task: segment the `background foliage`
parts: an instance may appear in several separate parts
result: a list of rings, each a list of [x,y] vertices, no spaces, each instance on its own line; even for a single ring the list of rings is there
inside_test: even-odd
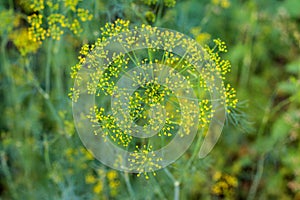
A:
[[[0,84],[0,120],[0,199],[177,199],[300,199],[300,55],[300,2],[296,0],[200,0],[106,0],[75,1],[65,0],[9,0],[0,2],[1,63]],[[128,20],[136,26],[144,23],[173,29],[193,37],[201,44],[210,44],[213,38],[222,38],[227,44],[229,52],[223,55],[232,62],[232,71],[228,78],[237,91],[240,102],[227,124],[217,145],[208,157],[201,159],[193,159],[194,144],[183,157],[166,169],[158,171],[156,176],[150,175],[149,180],[132,174],[121,173],[103,166],[84,148],[75,131],[72,117],[71,104],[68,94],[72,84],[70,76],[71,67],[77,63],[80,49],[83,44],[94,43],[105,23],[114,21],[119,18]]]

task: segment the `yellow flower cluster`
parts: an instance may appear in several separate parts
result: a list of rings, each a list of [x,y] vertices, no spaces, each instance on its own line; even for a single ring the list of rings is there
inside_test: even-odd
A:
[[[28,17],[28,21],[31,25],[28,30],[28,34],[30,39],[31,40],[35,42],[39,42],[41,45],[41,42],[45,39],[46,33],[47,31],[42,27],[42,23],[43,15],[39,14],[34,14]]]
[[[222,173],[218,171],[213,175],[213,179],[215,182],[211,189],[212,193],[217,196],[224,197],[227,199],[233,199],[234,195],[234,192],[238,185],[238,181],[236,177],[226,174],[222,174]]]
[[[82,22],[88,21],[92,20],[93,16],[93,15],[89,13],[89,11],[82,8],[78,8],[77,11],[77,15],[80,19]]]
[[[226,79],[225,75],[231,70],[231,65],[229,61],[230,60],[223,60],[219,54],[220,53],[225,52],[226,54],[227,50],[227,47],[224,41],[222,41],[219,39],[214,39],[213,41],[215,44],[213,48],[211,48],[207,45],[206,44],[205,48],[209,55],[211,60],[214,62],[216,71],[221,74],[222,79],[224,80]],[[222,96],[227,100],[225,100],[227,111],[228,112],[230,112],[230,107],[235,109],[238,102],[238,100],[236,97],[236,93],[235,89],[230,86],[230,84],[226,84],[228,85],[224,86],[225,90],[223,91],[224,95]]]
[[[225,80],[225,76],[230,70],[230,62],[221,58],[219,53],[227,51],[225,43],[219,39],[213,40],[215,45],[212,49],[207,45],[203,50],[192,39],[183,37],[181,34],[170,31],[162,31],[148,25],[143,25],[140,30],[137,26],[129,32],[129,21],[119,19],[112,23],[108,23],[101,29],[101,37],[92,45],[85,45],[80,49],[79,63],[72,68],[71,76],[77,80],[82,78],[78,72],[83,66],[90,70],[89,77],[84,89],[88,94],[99,96],[104,99],[108,98],[112,100],[111,108],[93,106],[86,117],[93,123],[96,135],[100,134],[106,142],[106,138],[129,151],[129,157],[127,161],[132,169],[136,170],[139,176],[143,173],[148,180],[147,172],[162,168],[162,159],[153,148],[152,144],[156,145],[155,141],[163,141],[167,144],[177,132],[181,138],[191,135],[191,127],[197,126],[198,120],[200,128],[206,128],[210,123],[214,114],[213,101],[224,99],[227,109],[236,107],[237,101],[235,91],[229,84],[222,86],[219,80]],[[74,102],[80,93],[74,88],[70,90],[73,92]],[[211,94],[215,90],[221,97],[211,100]],[[146,137],[142,139],[142,146],[135,134],[141,133]],[[176,54],[175,49],[185,50],[182,57]],[[154,131],[156,136],[150,139],[144,135],[149,132],[149,137]],[[200,63],[201,58],[209,61]],[[194,64],[198,62],[199,66]]]
[[[103,191],[103,182],[101,181],[96,181],[98,182],[94,185],[93,190],[94,193],[99,194]]]
[[[65,7],[70,9],[71,10],[75,12],[76,10],[76,6],[78,5],[79,1],[82,1],[80,0],[64,0],[64,5]]]
[[[133,151],[135,152],[130,153],[130,158],[128,159],[132,168],[137,169],[138,173],[137,175],[139,178],[142,173],[144,175],[146,179],[149,179],[149,175],[148,175],[147,171],[152,171],[152,172],[155,177],[156,173],[152,170],[155,169],[160,169],[161,167],[158,163],[162,161],[162,158],[158,157],[152,149],[153,148],[150,144],[149,146],[144,145],[140,148],[139,146],[136,146],[136,150]]]
[[[122,32],[129,30],[129,21],[127,20],[118,19],[113,23],[106,23],[105,26],[100,28],[102,39],[101,37],[102,41],[103,41],[110,37],[114,36]]]
[[[23,57],[29,53],[35,53],[38,49],[40,45],[39,43],[35,41],[31,41],[28,34],[28,30],[26,28],[22,28],[18,30],[16,30],[9,35],[10,38],[13,42],[17,48],[20,52]]]
[[[66,159],[71,166],[67,169],[68,173],[72,174],[74,173],[73,168],[74,166],[72,165],[76,162],[81,169],[85,169],[88,167],[87,163],[89,162],[87,161],[92,161],[94,158],[93,154],[89,151],[83,147],[81,147],[76,149],[74,148],[69,148],[65,150],[63,154]]]
[[[203,128],[206,127],[207,127],[207,124],[208,126],[212,117],[213,117],[212,106],[208,99],[204,99],[206,100],[201,100],[199,103],[199,107],[200,111],[199,116],[199,126]]]
[[[75,126],[73,120],[69,119],[69,117],[67,115],[67,110],[60,110],[58,113],[59,116],[63,121],[64,128],[60,131],[61,133],[62,134],[69,138],[73,136],[75,132]]]
[[[226,87],[225,95],[226,97],[225,104],[226,102],[227,112],[229,113],[231,112],[229,108],[231,107],[232,108],[236,108],[237,102],[238,104],[238,99],[236,97],[236,92],[234,88],[232,88],[230,84],[227,84]]]
[[[100,28],[102,37],[98,39],[94,46],[92,44],[90,48],[88,44],[83,45],[80,51],[80,55],[78,56],[79,62],[75,65],[71,67],[71,78],[75,79],[79,70],[80,70],[83,64],[85,63],[86,57],[90,51],[96,47],[100,47],[103,42],[109,37],[114,36],[121,32],[127,31],[129,26],[129,22],[121,19],[117,19],[114,23],[108,23],[103,27]],[[114,81],[113,83],[112,79],[117,78],[121,68],[126,69],[130,58],[123,58],[121,54],[119,57],[115,57],[113,65],[109,66],[105,73],[100,71],[95,74],[95,83],[91,84],[88,84],[88,89],[90,94],[94,94],[96,91],[96,87],[97,87],[106,94],[112,94],[112,92],[115,88]],[[69,96],[72,100],[76,102],[79,97],[79,93],[80,91],[73,88],[72,87]],[[76,34],[78,33],[78,27],[81,28],[79,23],[76,18],[71,25],[70,29]],[[100,96],[100,93],[97,93],[97,96]]]
[[[222,40],[218,38],[219,39],[214,39],[213,41],[216,45],[218,49],[219,52],[227,52],[227,46],[226,46],[224,41],[220,41]]]
[[[176,0],[164,0],[164,5],[167,7],[174,7],[176,3]]]
[[[172,91],[170,91],[167,87],[163,87],[163,86],[157,83],[157,80],[153,80],[148,82],[133,93],[133,95],[129,97],[130,120],[144,127],[145,129],[150,126],[152,131],[158,132],[158,136],[172,136],[172,130],[174,130],[174,124],[170,121],[175,117],[168,112],[166,113],[165,124],[162,128],[156,124],[163,123],[162,118],[163,118],[162,113],[155,113],[156,118],[155,119],[148,117],[151,116],[150,109],[159,104],[164,108],[168,108],[162,103],[168,98],[169,100],[169,95],[172,95]],[[138,75],[135,77],[137,78],[140,76]],[[169,111],[172,109],[166,109]]]
[[[127,147],[131,141],[133,137],[128,134],[128,130],[122,130],[117,126],[115,117],[109,114],[105,114],[105,112],[104,108],[97,108],[97,106],[96,106],[92,109],[90,109],[90,114],[86,116],[88,117],[95,127],[99,127],[101,130],[102,135],[101,136],[105,138],[105,141],[107,137],[116,143],[125,147]],[[96,131],[94,135],[98,135],[98,131]]]
[[[80,94],[80,90],[78,89],[76,89],[72,87],[71,89],[70,87],[70,93],[67,95],[75,102],[77,102],[78,99]],[[74,77],[76,77],[75,75]]]
[[[163,126],[163,128],[158,132],[158,136],[169,136],[167,137],[173,136],[172,131],[176,130],[175,129],[175,125],[172,121],[174,118],[175,117],[171,114],[167,113],[167,115],[165,121],[165,126]]]
[[[109,170],[106,175],[107,177],[108,183],[110,194],[111,197],[115,197],[118,193],[118,189],[120,185],[120,183],[117,171],[115,170]]]
[[[140,97],[140,102],[143,102],[151,107],[152,107],[158,103],[164,101],[164,98],[168,90],[166,87],[164,87],[157,83],[154,83],[157,81],[149,81],[151,82],[147,82],[144,86],[141,87],[144,89],[144,93],[143,97]],[[134,92],[138,95],[138,91]]]
[[[199,33],[194,35],[195,39],[199,44],[203,45],[207,43],[211,38],[211,35],[209,33],[203,32],[204,33],[200,32]]]
[[[229,72],[230,72],[231,66],[230,62],[228,60],[224,60],[220,57],[219,53],[225,52],[226,54],[227,50],[227,47],[224,42],[219,39],[214,39],[213,41],[215,44],[216,45],[212,48],[211,48],[207,45],[205,45],[205,49],[208,54],[209,54],[210,58],[214,63],[216,69],[222,76],[223,80],[225,79],[225,75]]]
[[[93,185],[93,192],[96,194],[100,194],[103,190],[103,179],[100,177],[95,177],[97,176],[91,173],[89,173],[85,176],[85,180],[86,184],[90,184]]]
[[[174,7],[176,3],[176,0],[163,0],[163,4],[167,7]],[[150,5],[148,6],[154,5],[158,3],[158,0],[141,0],[145,3],[143,4]]]
[[[87,174],[85,177],[85,182],[88,184],[94,184],[96,181],[96,179],[94,175],[92,174]]]
[[[98,81],[97,87],[107,95],[112,95],[113,92],[116,88],[114,81],[117,77],[118,78],[122,70],[127,69],[128,66],[127,65],[129,61],[129,58],[123,58],[122,54],[120,57],[117,57],[115,58],[113,63],[109,66],[107,68],[104,72],[104,73],[99,72],[98,76],[99,75],[103,75],[102,76]],[[97,96],[100,96],[100,93],[97,93]]]
[[[60,40],[60,36],[63,35],[64,31],[61,29],[68,26],[67,20],[64,15],[57,13],[54,14],[51,14],[47,19],[49,27],[47,31],[47,37],[50,37],[54,39],[55,40]]]
[[[31,5],[30,4],[31,9],[33,9],[35,11],[39,11],[44,9],[45,8],[44,1],[45,0],[32,0]]]
[[[148,21],[153,23],[153,21],[154,23],[156,19],[156,15],[151,11],[148,11],[145,13],[145,17]]]
[[[226,8],[230,7],[230,1],[228,0],[212,0],[210,1],[214,4],[213,5],[219,6],[226,9]]]
[[[41,43],[47,36],[55,40],[60,40],[65,31],[69,29],[75,34],[82,32],[81,22],[90,21],[93,17],[92,13],[91,15],[88,10],[81,8],[77,8],[79,1],[77,0],[73,1],[67,0],[64,1],[64,4],[55,3],[51,0],[32,0],[31,8],[36,12],[28,17],[28,22],[30,26],[28,30],[30,37],[32,41],[37,41]],[[69,17],[66,17],[69,12],[73,18]],[[49,15],[43,15],[40,13],[49,13]],[[46,8],[48,12],[45,12]],[[62,9],[65,12],[61,12]]]
[[[52,11],[58,11],[60,7],[59,3],[57,2],[52,1],[54,0],[47,0],[46,3],[46,5],[50,8],[51,8]]]
[[[83,31],[82,26],[81,28],[80,22],[76,19],[74,19],[71,23],[69,27],[70,30],[76,35],[77,35]]]

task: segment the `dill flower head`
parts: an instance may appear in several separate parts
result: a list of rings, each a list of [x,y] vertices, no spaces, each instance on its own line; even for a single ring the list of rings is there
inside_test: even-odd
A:
[[[235,195],[234,194],[236,189],[238,185],[238,181],[237,178],[228,174],[224,174],[218,171],[213,175],[213,179],[215,182],[211,189],[212,194],[215,196],[222,197],[228,199],[234,199]]]
[[[23,28],[12,32],[9,36],[10,38],[13,42],[17,48],[20,52],[22,56],[24,56],[30,53],[35,53],[38,49],[40,45],[37,41],[34,42],[30,40],[27,29]]]
[[[176,31],[144,25],[130,29],[129,21],[119,19],[113,23],[109,23],[100,29],[103,35],[92,45],[84,45],[80,52],[79,63],[72,68],[71,77],[75,79],[74,88],[70,89],[73,100],[73,109],[77,130],[84,144],[92,151],[94,156],[106,165],[119,170],[143,174],[148,177],[147,173],[160,169],[170,164],[180,157],[189,147],[200,128],[207,130],[205,139],[199,153],[203,157],[207,155],[215,144],[222,130],[227,106],[234,106],[235,92],[229,87],[224,86],[225,75],[230,69],[230,64],[219,57],[219,52],[226,52],[226,45],[220,40],[215,40],[216,47],[212,48],[199,46],[196,41]]]
[[[62,35],[69,30],[76,35],[80,34],[82,31],[82,23],[92,20],[93,16],[88,10],[81,7],[79,0],[69,1],[71,0],[66,0],[61,3],[54,1],[35,0],[31,0],[30,3],[31,3],[30,8],[35,12],[26,18],[29,24],[28,32],[30,40],[41,43],[47,38],[51,38],[54,40],[60,40]]]

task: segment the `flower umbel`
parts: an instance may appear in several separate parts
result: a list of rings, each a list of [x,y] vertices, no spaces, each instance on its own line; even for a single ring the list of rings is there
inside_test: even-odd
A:
[[[170,30],[144,25],[130,29],[130,22],[119,19],[112,23],[107,23],[101,30],[101,37],[92,45],[84,45],[80,52],[79,63],[72,68],[71,77],[76,79],[73,90],[73,109],[78,131],[82,138],[94,138],[85,141],[85,143],[95,156],[112,168],[144,175],[148,179],[148,173],[163,168],[176,160],[188,149],[197,133],[199,127],[209,131],[205,134],[204,149],[199,150],[201,156],[207,155],[217,141],[225,119],[226,107],[234,107],[237,102],[234,89],[228,84],[224,86],[225,75],[231,70],[229,61],[220,59],[219,52],[227,52],[225,43],[218,39],[214,40],[215,47],[211,48],[207,45],[204,49],[193,40],[180,33]],[[83,127],[88,127],[86,131]]]
[[[67,0],[62,4],[58,2],[54,3],[54,1],[35,0],[31,0],[31,8],[35,13],[27,17],[28,22],[30,26],[28,29],[29,36],[32,41],[37,41],[40,43],[48,37],[56,40],[60,40],[62,35],[68,30],[72,31],[76,36],[82,32],[82,23],[88,21],[92,20],[93,16],[88,10],[80,7],[79,0],[71,1]],[[67,16],[75,16],[73,17],[65,17]]]

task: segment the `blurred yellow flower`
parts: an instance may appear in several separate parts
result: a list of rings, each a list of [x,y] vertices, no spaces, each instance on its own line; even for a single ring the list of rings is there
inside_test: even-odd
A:
[[[87,176],[86,174],[85,181],[87,184],[94,184],[96,182],[96,178],[91,174],[88,174]]]
[[[100,181],[96,182],[98,183],[93,187],[93,192],[97,194],[100,194],[103,190],[103,183]]]
[[[113,197],[117,195],[118,191],[118,188],[120,184],[120,181],[118,179],[118,175],[117,171],[113,170],[109,170],[107,173],[108,184],[109,186],[110,191],[110,195]]]
[[[200,44],[205,44],[210,40],[211,36],[210,34],[206,33],[201,33],[197,35],[195,39],[196,39],[196,41]]]
[[[201,32],[201,28],[199,27],[195,27],[191,28],[190,32],[194,37],[197,42],[201,45],[207,44],[211,38],[211,35],[210,34],[205,32]]]
[[[111,170],[107,172],[107,176],[108,180],[112,180],[118,177],[118,175],[116,171],[115,170]]]
[[[20,52],[23,57],[29,53],[33,53],[37,52],[38,48],[40,47],[40,43],[36,41],[31,41],[29,36],[28,31],[26,28],[21,28],[23,29],[16,30],[12,32],[9,36],[9,37]]]
[[[94,157],[92,153],[92,152],[87,149],[83,147],[80,147],[79,151],[83,154],[86,160],[93,160],[94,158]]]
[[[64,6],[67,8],[69,8],[73,11],[77,10],[76,9],[76,7],[79,2],[79,0],[65,0]]]
[[[147,11],[145,14],[145,18],[150,22],[155,22],[156,16],[152,11]]]
[[[234,187],[237,187],[238,183],[237,179],[233,176],[227,175],[225,175],[224,178],[227,182],[228,184]]]
[[[223,174],[219,171],[215,172],[215,174],[213,176],[213,180],[216,181],[220,179],[222,175]]]
[[[215,6],[219,6],[226,9],[226,8],[230,7],[230,1],[228,0],[211,0],[212,4],[217,5]]]
[[[174,7],[176,3],[176,0],[164,0],[164,5],[167,7]]]
[[[218,171],[213,175],[213,179],[215,182],[211,189],[212,194],[216,195],[217,196],[222,196],[226,198],[224,199],[233,199],[234,194],[234,190],[236,189],[238,185],[238,181],[236,177],[227,174],[223,174],[219,171]]]
[[[45,8],[44,4],[44,0],[33,0],[31,6],[30,4],[31,9],[33,9],[35,11],[43,10]]]

